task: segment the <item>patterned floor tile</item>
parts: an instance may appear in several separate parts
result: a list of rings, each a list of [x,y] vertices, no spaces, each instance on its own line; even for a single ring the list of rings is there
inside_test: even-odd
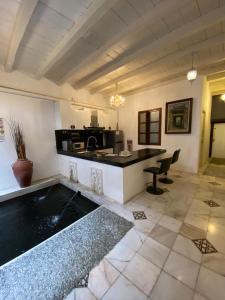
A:
[[[211,207],[219,207],[221,206],[212,200],[205,200],[207,201],[203,201],[204,203]]]
[[[140,220],[147,219],[147,218],[144,211],[133,211],[133,215],[135,220]]]
[[[194,239],[193,242],[195,245],[199,250],[202,254],[216,253],[217,251],[211,243],[206,239]]]

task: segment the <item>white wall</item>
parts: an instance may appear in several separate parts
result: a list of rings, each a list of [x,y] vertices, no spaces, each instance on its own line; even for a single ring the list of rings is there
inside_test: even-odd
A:
[[[71,107],[70,102],[61,101],[57,103],[58,107],[58,114],[60,117],[61,121],[62,122],[58,124],[58,130],[59,128],[68,129],[73,124],[75,125],[76,129],[82,129],[83,125],[88,126],[90,126],[91,118],[91,114],[92,110],[96,110],[97,109],[84,108],[84,110],[78,110],[78,107]],[[115,129],[116,127],[116,112],[110,109],[106,109],[108,110],[97,110],[98,112],[98,120],[99,126],[105,126],[106,128],[111,127],[111,129]]]
[[[125,105],[120,109],[119,116],[119,128],[124,131],[125,139],[133,139],[134,150],[146,147],[153,148],[165,148],[168,153],[172,153],[176,149],[181,148],[181,155],[179,161],[174,167],[175,168],[184,171],[195,173],[198,171],[200,146],[200,121],[201,109],[202,91],[203,77],[198,77],[196,81],[191,84],[187,80],[179,81],[163,86],[127,97]],[[193,107],[192,124],[192,130],[191,134],[165,134],[165,110],[166,102],[182,99],[194,97]],[[162,137],[161,146],[148,146],[138,145],[138,111],[157,108],[162,107]]]
[[[17,185],[16,181],[13,175],[11,167],[12,163],[17,159],[16,153],[10,136],[9,128],[7,122],[11,116],[22,124],[24,132],[26,145],[27,157],[34,162],[34,174],[33,179],[35,180],[58,174],[58,166],[55,145],[54,131],[55,129],[55,117],[54,102],[52,101],[33,99],[25,97],[0,93],[0,117],[3,117],[5,121],[5,126],[6,132],[5,137],[5,141],[0,143],[0,190],[11,188]]]
[[[200,154],[200,161],[199,165],[200,167],[204,167],[209,161],[209,148],[210,140],[211,120],[211,113],[212,99],[209,87],[209,85],[205,78],[204,78],[202,90],[202,97],[201,118],[201,132],[200,141],[201,145]]]
[[[69,100],[73,97],[76,101],[103,106],[108,104],[101,95],[90,95],[86,90],[76,91],[67,84],[60,87],[46,79],[36,80],[25,74],[16,71],[11,73],[5,73],[0,70],[0,117],[9,120],[11,116],[22,123],[24,129],[27,152],[27,157],[34,162],[34,173],[33,180],[49,177],[58,173],[58,162],[56,154],[54,130],[60,128],[69,128],[71,124],[76,124],[80,127],[84,125],[89,125],[90,121],[89,117],[90,111],[84,113],[75,112],[71,109],[69,101],[52,101],[24,96],[8,94],[1,86],[7,86],[13,88],[23,89],[35,93],[45,94],[51,96],[64,98]],[[5,141],[0,143],[0,190],[17,187],[17,184],[12,172],[11,165],[16,159],[16,153],[13,147],[8,128],[6,124],[6,134]],[[115,116],[106,113],[100,116],[100,125],[115,126]]]

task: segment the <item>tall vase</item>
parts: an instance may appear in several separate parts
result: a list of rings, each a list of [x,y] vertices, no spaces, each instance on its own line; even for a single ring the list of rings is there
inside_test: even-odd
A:
[[[31,181],[33,173],[33,162],[27,159],[17,159],[17,160],[12,166],[13,172],[16,179],[18,183],[21,188],[27,187],[31,185]]]

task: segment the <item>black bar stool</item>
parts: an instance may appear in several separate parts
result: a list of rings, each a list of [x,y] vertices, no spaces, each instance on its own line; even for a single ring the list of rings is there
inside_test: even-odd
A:
[[[163,193],[164,192],[163,189],[158,188],[157,185],[157,175],[159,175],[163,173],[165,173],[169,170],[171,162],[172,162],[172,158],[173,157],[169,158],[162,159],[159,161],[161,165],[159,166],[161,167],[151,167],[144,169],[144,172],[152,173],[153,175],[153,186],[151,186],[147,187],[147,192],[148,192],[152,194],[159,195]]]
[[[172,184],[173,182],[173,180],[167,177],[167,172],[163,173],[165,174],[165,177],[159,179],[159,181],[165,184]],[[177,150],[175,150],[173,155],[171,164],[173,164],[177,162],[179,158],[179,155],[181,150],[179,149]]]

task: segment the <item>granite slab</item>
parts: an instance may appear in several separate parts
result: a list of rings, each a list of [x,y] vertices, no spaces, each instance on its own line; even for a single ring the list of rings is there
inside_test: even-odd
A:
[[[108,156],[98,157],[96,153],[94,152],[90,152],[82,153],[66,151],[58,150],[57,153],[63,155],[74,157],[82,159],[89,160],[101,163],[119,167],[123,168],[139,162],[159,155],[165,153],[166,151],[167,150],[163,149],[145,148],[139,150],[133,151],[131,152],[131,156],[126,157],[116,156]]]
[[[94,266],[98,264],[101,260],[119,241],[133,226],[132,223],[103,207],[100,207],[32,249],[1,267],[0,270],[0,299],[9,300],[13,299],[22,300],[38,300],[63,299],[75,287],[77,282],[87,274]]]

